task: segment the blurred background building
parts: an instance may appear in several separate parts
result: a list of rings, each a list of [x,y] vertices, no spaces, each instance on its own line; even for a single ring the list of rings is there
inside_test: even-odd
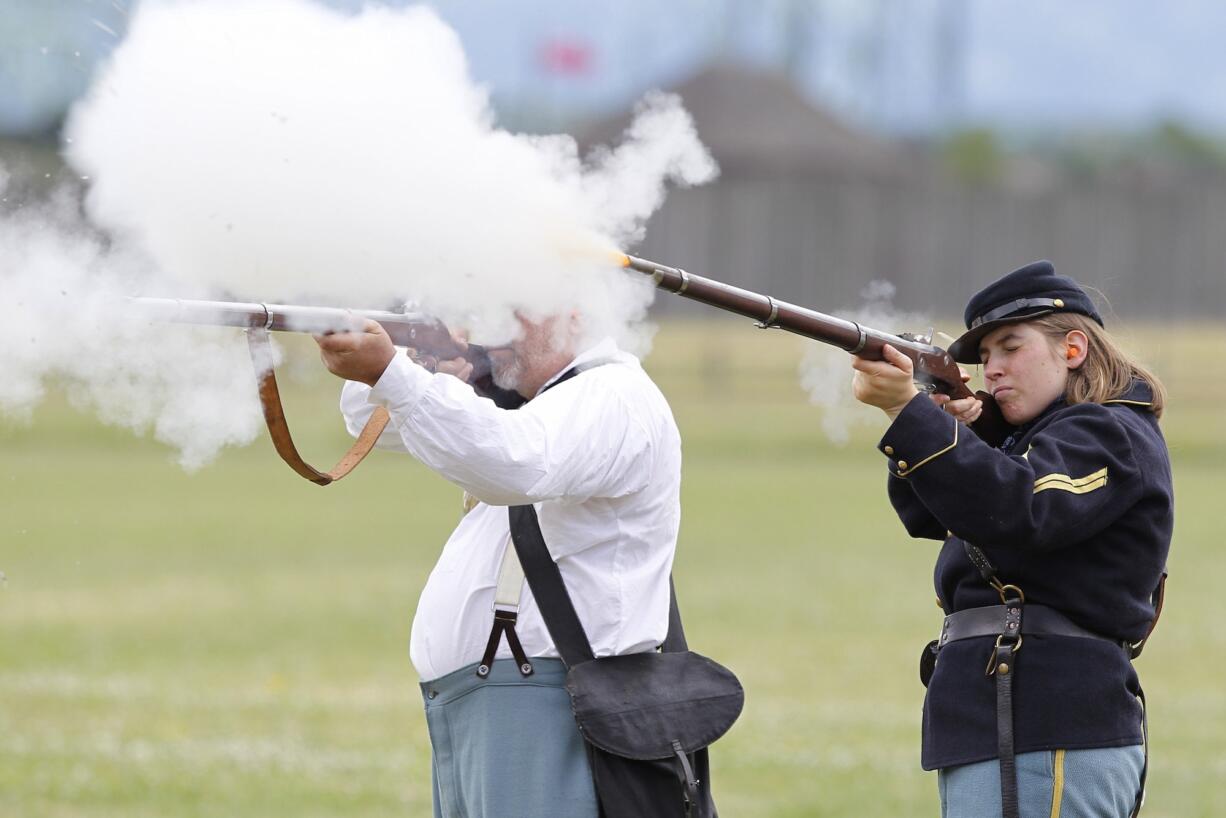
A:
[[[1020,5],[968,0],[622,0],[616,3],[551,0],[487,3],[440,0],[432,4],[460,32],[476,78],[488,87],[501,124],[516,131],[573,133],[586,145],[617,140],[635,100],[652,87],[678,91],[723,170],[716,184],[673,194],[649,227],[642,254],[825,310],[853,308],[867,282],[886,279],[897,287],[896,306],[953,315],[971,288],[1039,256],[1108,293],[1115,311],[1129,317],[1221,317],[1226,306],[1226,70],[1217,32],[1226,29],[1226,7],[1208,0],[1091,0],[1073,5],[1047,0]],[[87,88],[93,71],[122,37],[136,0],[0,0],[0,160],[10,174],[2,207],[14,208],[66,178],[56,153],[58,127],[71,103]],[[357,10],[360,0],[330,0],[329,5]],[[674,298],[661,308],[685,310]]]

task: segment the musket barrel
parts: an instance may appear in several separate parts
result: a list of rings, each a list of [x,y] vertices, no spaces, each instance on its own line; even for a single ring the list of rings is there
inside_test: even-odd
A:
[[[422,323],[431,319],[418,315],[372,310],[348,310],[338,308],[292,305],[144,297],[130,298],[130,303],[144,313],[162,320],[184,323],[270,329],[278,331],[317,332],[350,328],[368,318],[383,324],[405,325]]]
[[[132,297],[127,302],[143,315],[157,320],[192,324],[251,328],[266,327],[268,314],[265,305],[256,303],[228,302],[147,297]]]
[[[622,266],[650,276],[660,289],[757,320],[760,328],[777,328],[839,347],[852,354],[868,359],[882,360],[884,346],[888,343],[912,359],[918,377],[954,399],[976,395],[963,381],[959,369],[947,351],[922,339],[905,338],[782,301],[769,296],[689,273],[683,270],[625,254],[617,254],[617,260]],[[1003,438],[1004,421],[994,403],[986,393],[977,393],[989,409],[975,427],[985,439],[996,440]]]
[[[651,276],[660,289],[757,320],[759,328],[778,328],[809,338],[838,346],[850,353],[878,352],[883,343],[906,343],[903,339],[876,331],[868,331],[855,322],[822,313],[768,296],[634,256],[624,255],[623,266]]]
[[[415,346],[419,340],[426,341],[423,333],[429,333],[428,341],[432,348],[439,347],[446,332],[442,325],[428,316],[375,310],[351,310],[329,307],[144,297],[133,297],[128,302],[145,314],[159,320],[181,323],[248,328],[261,328],[276,331],[315,333],[343,330],[359,330],[364,319],[376,320],[388,332],[394,343],[400,346]]]

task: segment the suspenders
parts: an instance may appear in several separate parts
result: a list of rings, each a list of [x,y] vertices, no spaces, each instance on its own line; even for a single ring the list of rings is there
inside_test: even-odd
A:
[[[534,671],[532,664],[526,656],[516,632],[515,627],[524,578],[524,573],[515,551],[508,539],[501,565],[494,603],[494,620],[484,655],[476,671],[477,677],[486,678],[489,674],[504,633],[522,677],[530,676]]]
[[[485,652],[476,672],[477,676],[483,679],[488,677],[504,633],[522,677],[532,676],[534,669],[523,649],[515,629],[520,598],[525,576],[514,547],[508,534],[494,599],[494,620]],[[572,368],[568,370],[542,391],[546,391],[576,376],[580,370]],[[465,514],[475,505],[475,500],[466,493],[464,498]],[[516,409],[521,403],[514,405],[500,403],[501,408]]]

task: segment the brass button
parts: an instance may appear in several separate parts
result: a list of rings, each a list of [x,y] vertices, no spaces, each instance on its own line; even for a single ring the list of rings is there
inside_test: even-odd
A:
[[[894,450],[892,446],[887,445],[882,448],[885,455],[894,455]]]
[[[908,467],[908,462],[904,460],[900,460],[897,462],[897,466],[900,471],[906,470]]]
[[[998,673],[1002,675],[1007,675],[1010,671],[1010,667],[1008,663],[1002,662],[998,667]]]
[[[942,609],[943,611],[944,607],[942,600],[938,596],[935,601],[937,607]]]
[[[1053,306],[1058,308],[1062,308],[1065,306],[1065,302],[1061,299],[1058,298],[1053,300]]]

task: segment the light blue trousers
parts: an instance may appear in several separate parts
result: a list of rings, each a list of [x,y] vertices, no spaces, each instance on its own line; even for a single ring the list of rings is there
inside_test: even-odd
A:
[[[1031,752],[1016,755],[1020,818],[1128,818],[1134,805],[1144,761],[1143,746],[1136,745],[1117,748]],[[941,769],[937,775],[943,818],[1002,818],[999,760]]]
[[[597,806],[590,766],[564,685],[566,672],[561,660],[533,658],[534,675],[522,677],[513,659],[495,660],[488,679],[477,678],[475,664],[421,685],[432,751],[434,818],[597,818]]]

